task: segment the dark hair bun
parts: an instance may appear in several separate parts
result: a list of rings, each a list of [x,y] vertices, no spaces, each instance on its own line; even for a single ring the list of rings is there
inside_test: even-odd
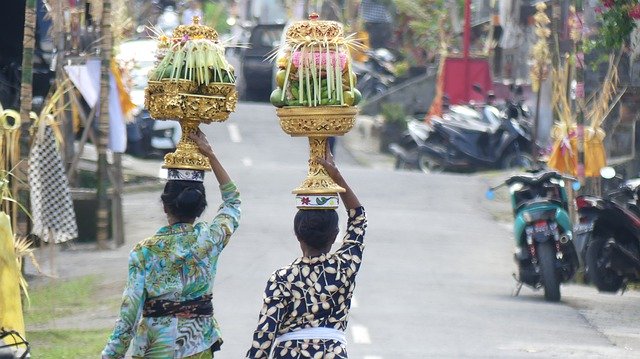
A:
[[[175,202],[178,209],[190,210],[198,206],[201,202],[204,196],[202,192],[195,188],[191,187],[186,187],[188,188],[183,189],[176,199]]]
[[[183,221],[188,221],[200,216],[207,205],[204,187],[201,182],[187,181],[179,181],[168,181],[161,197],[163,203],[171,214],[177,217]]]
[[[326,210],[299,210],[294,219],[294,231],[297,237],[311,247],[318,249],[322,249],[333,242],[338,232],[338,213],[334,210]]]

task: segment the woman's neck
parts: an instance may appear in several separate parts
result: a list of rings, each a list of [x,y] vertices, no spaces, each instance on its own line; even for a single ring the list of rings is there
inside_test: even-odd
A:
[[[303,256],[308,257],[315,257],[320,256],[329,252],[330,252],[331,247],[320,249],[312,248],[308,246],[304,245],[302,248]]]
[[[193,224],[195,220],[195,219],[190,220],[186,220],[182,218],[179,218],[169,215],[167,218],[169,226],[172,226],[176,224],[182,223],[186,223]]]

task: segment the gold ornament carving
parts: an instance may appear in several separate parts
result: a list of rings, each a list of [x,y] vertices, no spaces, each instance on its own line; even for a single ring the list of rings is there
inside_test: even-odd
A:
[[[352,106],[320,106],[316,107],[288,107],[278,108],[276,112],[280,120],[280,124],[285,133],[295,137],[304,136],[336,136],[343,135],[349,131],[354,125],[357,112],[357,108]]]
[[[182,130],[182,135],[175,152],[166,154],[164,158],[164,168],[192,169],[199,170],[210,170],[210,164],[207,158],[199,150],[197,144],[188,136],[192,133],[196,133],[201,122],[199,119],[181,119],[180,122]]]
[[[284,107],[276,110],[282,129],[291,136],[309,136],[310,153],[308,163],[309,167],[307,176],[300,186],[293,190],[294,194],[302,195],[307,194],[334,194],[346,191],[334,182],[328,175],[324,167],[315,160],[316,157],[324,158],[326,154],[328,137],[343,135],[349,131],[354,125],[357,108],[350,106],[320,106],[316,107]]]
[[[286,42],[295,44],[308,42],[314,40],[320,40],[331,41],[344,36],[343,25],[340,23],[333,21],[318,20],[318,15],[314,13],[310,15],[308,20],[294,22],[288,29],[286,33]]]
[[[196,144],[188,137],[189,133],[197,132],[199,123],[224,122],[237,107],[238,95],[234,84],[220,83],[211,83],[199,86],[194,82],[186,80],[162,80],[160,81],[150,81],[145,91],[145,105],[148,109],[151,116],[157,120],[179,120],[182,130],[182,135],[175,152],[165,155],[163,168],[171,168],[205,170],[210,170],[210,165],[207,158],[201,154]]]
[[[189,39],[207,39],[217,41],[219,37],[217,31],[210,27],[201,25],[199,16],[193,16],[193,23],[189,25],[180,25],[174,30],[172,35],[174,39],[181,39],[186,36]]]

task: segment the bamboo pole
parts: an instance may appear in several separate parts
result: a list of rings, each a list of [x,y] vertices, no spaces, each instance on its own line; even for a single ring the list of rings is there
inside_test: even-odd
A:
[[[112,224],[114,240],[116,246],[120,247],[125,244],[124,225],[123,216],[122,199],[124,183],[123,184],[122,161],[122,153],[113,153],[113,174],[114,179],[113,183],[114,187],[112,205],[113,213]]]
[[[35,43],[36,11],[36,0],[27,0],[25,3],[25,15],[23,39],[23,48],[21,68],[20,103],[20,115],[23,125],[24,130],[21,130],[20,138],[24,138],[24,141],[20,141],[19,145],[15,147],[21,160],[28,158],[28,140],[29,114],[32,108],[33,68],[33,58]],[[15,172],[18,180],[11,180],[11,190],[13,198],[22,203],[28,203],[29,199],[28,190],[19,182],[27,180],[27,169],[26,161],[22,161]],[[24,234],[28,233],[30,225],[27,216],[22,213],[11,219],[14,227],[14,232]],[[12,210],[15,214],[18,211]]]
[[[583,4],[582,0],[575,0],[575,11],[580,33],[575,42],[575,56],[576,98],[577,150],[578,154],[577,163],[577,172],[578,178],[583,185],[585,180],[585,170],[584,163],[585,159],[584,152],[584,125],[585,117],[584,113],[585,105],[585,64],[583,46],[583,38],[585,31],[584,24],[582,23],[583,15]]]
[[[20,113],[21,117],[25,122],[28,121],[32,104],[33,58],[35,43],[36,11],[36,0],[26,0],[23,41],[22,68],[21,79],[20,102]]]
[[[100,94],[100,115],[98,125],[98,142],[97,146],[98,156],[97,176],[98,180],[97,189],[97,198],[98,204],[96,214],[96,237],[98,249],[107,249],[109,236],[108,228],[109,224],[109,212],[107,186],[108,186],[107,159],[107,153],[109,129],[109,115],[108,111],[109,103],[108,97],[109,93],[110,65],[112,49],[111,8],[111,0],[104,0],[102,4],[101,29],[102,40],[101,45],[102,62],[101,71]]]

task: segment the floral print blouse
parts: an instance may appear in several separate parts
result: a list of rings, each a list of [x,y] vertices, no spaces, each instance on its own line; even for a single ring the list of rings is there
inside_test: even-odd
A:
[[[278,336],[300,329],[316,327],[325,327],[346,331],[348,314],[355,285],[355,279],[361,263],[365,231],[367,224],[364,207],[348,210],[348,228],[341,246],[336,252],[314,257],[303,257],[296,260],[291,264],[276,271],[269,279],[263,297],[263,305],[256,330],[254,334],[251,348],[247,352],[246,358],[268,358],[273,350],[272,358],[288,359],[293,358],[348,358],[345,345],[334,340],[320,339],[308,340],[290,340],[274,345]]]
[[[210,225],[202,221],[196,224],[180,223],[163,227],[153,236],[138,243],[130,253],[128,279],[124,292],[120,315],[113,332],[102,354],[103,358],[123,358],[132,340],[132,357],[157,358],[182,358],[208,350],[220,337],[220,330],[214,317],[183,318],[174,316],[152,317],[142,317],[143,307],[146,299],[161,299],[180,302],[197,298],[212,293],[218,258],[236,229],[240,218],[240,199],[238,190],[233,182],[220,186],[223,202]]]

